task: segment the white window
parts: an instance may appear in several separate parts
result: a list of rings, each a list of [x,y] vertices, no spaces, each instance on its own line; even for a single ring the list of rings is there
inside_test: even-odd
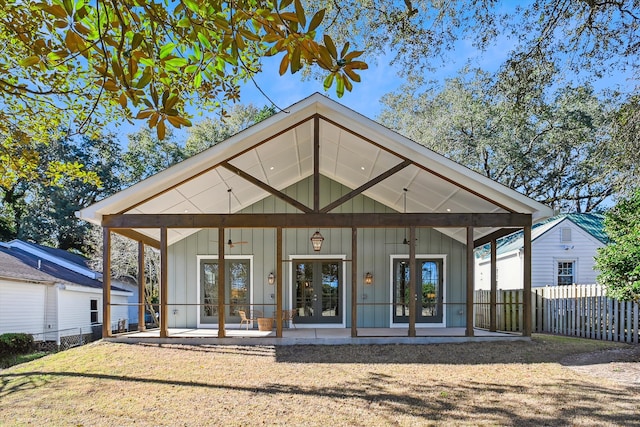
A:
[[[558,261],[557,284],[559,286],[566,285],[570,285],[575,283],[574,270],[574,261]]]
[[[571,228],[561,228],[561,242],[570,242],[572,241],[571,230],[572,232]]]
[[[98,300],[96,299],[91,299],[90,302],[90,320],[91,324],[96,324],[99,322],[98,317]]]

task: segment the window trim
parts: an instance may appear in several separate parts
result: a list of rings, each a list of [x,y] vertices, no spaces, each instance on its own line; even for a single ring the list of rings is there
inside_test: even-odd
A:
[[[555,282],[556,286],[568,286],[566,285],[561,285],[559,279],[561,276],[559,272],[560,264],[563,263],[572,263],[572,282],[568,285],[574,284],[578,282],[577,277],[577,259],[556,259],[555,262],[555,274],[554,272]],[[563,275],[564,278],[569,275]]]
[[[91,298],[90,301],[90,306],[89,310],[90,318],[90,324],[93,325],[98,324],[100,323],[100,319],[99,300],[97,299]],[[93,307],[92,308],[94,301],[96,307],[94,310]],[[93,319],[95,313],[95,322]]]

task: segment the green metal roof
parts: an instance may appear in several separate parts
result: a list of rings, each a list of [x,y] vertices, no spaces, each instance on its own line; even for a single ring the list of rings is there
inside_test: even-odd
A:
[[[597,213],[574,213],[570,214],[563,214],[554,216],[539,222],[532,225],[532,242],[564,220],[569,220],[601,242],[605,244],[609,243],[610,239],[604,230],[604,215]],[[497,254],[507,253],[519,249],[523,247],[523,231],[519,231],[497,240]],[[476,256],[483,259],[489,256],[490,248],[488,244],[476,251]]]

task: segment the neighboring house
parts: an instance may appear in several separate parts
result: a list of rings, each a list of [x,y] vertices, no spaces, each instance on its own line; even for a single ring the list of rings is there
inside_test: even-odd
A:
[[[598,273],[594,268],[594,258],[597,253],[597,249],[606,245],[609,239],[604,230],[604,216],[596,213],[576,213],[559,215],[534,224],[532,230],[532,287],[552,286],[572,284],[594,284]],[[523,289],[522,275],[523,263],[523,232],[516,232],[497,241],[497,289]],[[489,249],[488,245],[476,250],[475,289],[490,290],[490,266]]]
[[[168,336],[168,328],[218,328],[218,337],[224,336],[225,324],[240,324],[240,312],[260,311],[263,316],[276,317],[276,336],[282,336],[280,320],[284,310],[295,310],[297,328],[350,328],[355,336],[358,328],[408,328],[410,337],[415,326],[466,327],[466,334],[473,335],[473,300],[473,275],[467,277],[467,265],[473,265],[473,249],[497,232],[506,235],[514,227],[530,229],[532,222],[553,215],[549,208],[448,159],[317,93],[281,112],[176,165],[77,213],[82,218],[102,226],[108,238],[110,230],[160,249],[162,278],[160,289],[160,336]],[[104,241],[103,253],[110,253],[110,238]],[[318,238],[319,248],[312,248],[312,238]],[[419,274],[410,274],[414,264]]]
[[[61,337],[80,334],[88,334],[103,321],[102,307],[103,297],[103,287],[96,274],[84,265],[84,258],[65,251],[15,240],[8,243],[0,243],[0,333],[17,332],[33,334],[37,340],[60,342]],[[118,321],[129,323],[127,302],[133,293],[115,286],[111,288],[111,303],[122,304],[112,307],[112,317],[114,330]]]

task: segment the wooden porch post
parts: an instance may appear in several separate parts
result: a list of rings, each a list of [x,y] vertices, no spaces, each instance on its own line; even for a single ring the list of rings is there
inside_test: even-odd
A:
[[[523,333],[524,336],[531,336],[532,332],[532,314],[531,273],[532,269],[531,262],[531,235],[532,229],[531,225],[528,225],[523,228],[524,234],[524,264],[523,272],[524,276],[523,280],[524,294],[523,300],[524,304],[523,320],[524,318]]]
[[[110,311],[111,303],[110,297],[111,295],[111,236],[110,229],[106,227],[103,227],[103,313],[102,336],[105,338],[111,336],[111,309]]]
[[[409,267],[410,275],[409,290],[410,288],[408,306],[409,304],[409,320],[408,337],[416,337],[416,322],[417,292],[416,281],[417,277],[416,264],[416,256],[415,249],[416,233],[415,226],[411,226],[409,234]]]
[[[497,329],[497,257],[497,239],[492,239],[490,243],[490,331],[494,333]]]
[[[466,281],[466,331],[465,336],[470,337],[474,337],[474,248],[473,227],[469,226],[467,227],[466,268],[466,272],[467,276]]]
[[[160,337],[164,338],[168,337],[168,263],[167,232],[167,227],[161,227],[160,232],[160,301]]]
[[[138,278],[137,276],[138,284],[138,331],[146,331],[145,318],[145,314],[146,288],[145,265],[145,261],[144,244],[141,240],[138,243]]]
[[[352,235],[351,239],[352,241],[351,260],[352,258],[351,267],[351,283],[351,337],[357,337],[357,286],[358,282],[357,261],[357,228],[353,227],[352,230]]]
[[[283,335],[283,317],[282,313],[283,305],[283,297],[282,293],[283,285],[283,272],[282,249],[282,227],[278,227],[276,230],[276,336],[281,339]]]
[[[217,282],[218,290],[218,302],[217,306],[218,316],[218,338],[225,338],[225,280],[226,280],[225,275],[226,270],[225,265],[224,251],[225,239],[225,229],[219,226],[218,231],[218,284]]]

